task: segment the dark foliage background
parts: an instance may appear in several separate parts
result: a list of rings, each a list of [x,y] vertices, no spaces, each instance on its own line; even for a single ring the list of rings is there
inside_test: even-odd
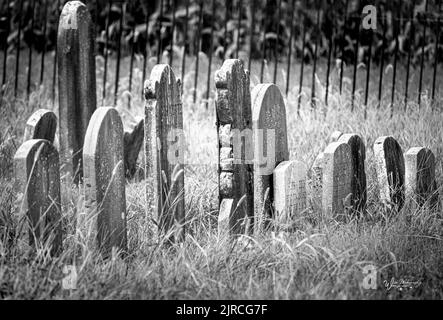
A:
[[[186,25],[186,2],[189,1],[189,14],[186,46],[189,54],[195,54],[199,45],[205,53],[211,52],[210,37],[212,23],[214,27],[213,52],[220,57],[232,57],[237,50],[238,42],[242,51],[249,53],[249,47],[252,43],[251,54],[253,58],[261,58],[264,50],[269,59],[276,53],[281,57],[286,57],[289,52],[289,41],[292,27],[294,37],[292,43],[292,54],[297,57],[302,57],[309,61],[312,57],[316,43],[320,44],[318,54],[327,57],[332,40],[331,48],[339,58],[343,46],[345,60],[351,60],[356,52],[356,43],[359,33],[361,43],[358,53],[362,59],[372,43],[372,58],[379,60],[383,48],[387,59],[394,53],[396,46],[396,35],[398,35],[400,57],[405,58],[412,50],[412,62],[416,64],[422,53],[422,44],[426,58],[431,59],[441,51],[441,45],[435,53],[435,43],[440,34],[439,8],[441,0],[394,1],[390,0],[379,1],[347,0],[336,1],[328,0],[319,1],[266,0],[242,0],[242,13],[239,20],[239,0],[216,0],[216,9],[213,17],[211,1],[180,0],[116,1],[110,6],[108,1],[97,1],[85,1],[96,24],[98,50],[101,54],[104,49],[106,23],[109,12],[109,49],[115,50],[117,41],[121,37],[123,54],[128,54],[133,42],[136,52],[155,56],[161,39],[162,50],[170,50],[173,12],[175,12],[174,44],[179,48],[184,44]],[[7,45],[9,51],[15,50],[18,34],[18,21],[22,24],[22,46],[32,46],[38,51],[54,49],[55,45],[59,11],[65,1],[39,0],[3,0],[1,4],[0,33],[1,47]],[[374,31],[358,30],[362,9],[367,4],[377,5],[378,13],[378,28]],[[302,53],[302,27],[306,28],[306,49]],[[200,4],[203,4],[203,15],[201,32],[199,32],[199,16]],[[317,9],[320,10],[320,24],[317,26]],[[345,10],[348,1],[348,19],[346,19]],[[279,1],[281,1],[281,16],[278,9]],[[122,31],[120,29],[120,20],[123,15]],[[163,2],[163,15],[159,14]],[[425,37],[423,32],[425,24],[427,29]],[[22,13],[19,9],[21,1],[23,6]],[[252,24],[253,41],[250,40]],[[35,20],[32,28],[32,15]],[[200,34],[201,42],[197,39]]]

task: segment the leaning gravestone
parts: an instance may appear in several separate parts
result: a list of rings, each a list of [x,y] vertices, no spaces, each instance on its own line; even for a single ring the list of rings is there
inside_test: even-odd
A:
[[[253,216],[253,169],[252,126],[252,120],[249,73],[243,69],[243,65],[239,59],[224,60],[223,66],[216,73],[215,78],[217,94],[216,100],[217,126],[219,141],[220,166],[219,171],[219,196],[220,204],[227,199],[232,200],[232,205],[220,206],[220,210],[228,210],[229,212],[218,212],[223,217],[229,217],[229,229],[231,234],[237,235],[252,231],[246,228]],[[247,141],[242,145],[242,136]]]
[[[146,189],[146,197],[154,197],[154,211],[157,216],[161,234],[173,231],[176,235],[169,240],[183,240],[185,228],[184,171],[183,118],[181,95],[181,81],[177,80],[173,71],[169,65],[162,64],[154,66],[149,79],[145,84],[145,96],[146,100],[145,111],[145,156],[146,162],[145,174],[146,178],[153,178],[153,195],[149,194],[149,188]]]
[[[431,206],[435,206],[437,197],[435,174],[435,157],[432,151],[426,148],[417,147],[419,148],[412,148],[404,154],[405,160],[405,188],[407,199],[411,199],[420,206],[424,205],[427,201],[431,200]]]
[[[278,165],[274,172],[273,180],[274,198],[275,220],[276,224],[286,224],[290,223],[307,208],[306,181],[307,168],[302,162],[296,161],[284,161]]]
[[[20,214],[25,213],[30,224],[30,227],[28,236],[30,245],[38,247],[50,245],[52,254],[55,255],[61,252],[62,246],[61,212],[60,205],[60,185],[59,156],[57,151],[53,145],[49,141],[41,139],[33,139],[25,142],[20,146],[15,155],[14,160],[14,167],[18,189],[23,198],[20,199]]]
[[[340,218],[340,220],[344,220],[346,213],[346,209],[351,205],[353,171],[352,152],[350,147],[348,144],[341,142],[334,142],[327,147],[324,152],[323,167],[322,210],[325,217],[330,218]]]
[[[405,186],[404,182],[405,176],[405,166],[403,152],[398,142],[393,137],[385,136],[377,139],[374,145],[375,166],[380,200],[384,205],[390,208],[395,205],[399,210],[403,207],[405,199]]]
[[[324,152],[320,152],[315,159],[310,171],[311,184],[312,198],[315,210],[321,208],[322,197],[323,177],[323,170]],[[339,131],[334,131],[329,137],[329,143],[337,142],[339,138],[344,134]]]
[[[62,175],[69,174],[77,183],[82,174],[81,160],[84,137],[91,117],[96,108],[96,77],[94,48],[95,44],[95,33],[92,21],[87,7],[81,1],[69,1],[64,6],[60,16],[57,41],[58,80],[59,92],[59,138]]]
[[[33,139],[42,139],[47,140],[52,143],[54,143],[54,141],[57,125],[57,117],[52,111],[44,109],[40,109],[35,112],[32,115],[28,120],[25,127],[24,136],[24,142]]]
[[[289,159],[286,118],[286,110],[284,101],[280,91],[276,85],[272,84],[259,84],[252,90],[252,114],[253,128],[254,160],[254,227],[256,234],[266,229],[271,216],[271,205],[274,201],[273,174],[276,167],[280,163]]]
[[[93,240],[97,242],[98,248],[106,258],[110,255],[114,246],[122,250],[126,250],[126,211],[125,188],[125,179],[123,149],[123,126],[119,115],[115,108],[101,107],[96,110],[92,117],[86,133],[83,151],[84,177],[84,195],[87,218],[94,222],[93,231]]]
[[[354,209],[358,212],[362,213],[365,210],[367,197],[367,183],[365,169],[366,150],[365,145],[362,139],[359,135],[355,134],[345,134],[340,137],[338,141],[346,143],[350,146],[352,154],[353,170],[354,175],[352,181],[353,198],[352,200]]]

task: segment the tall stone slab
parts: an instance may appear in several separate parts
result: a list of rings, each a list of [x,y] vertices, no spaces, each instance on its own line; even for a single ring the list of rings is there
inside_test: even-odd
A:
[[[256,234],[266,229],[271,217],[272,205],[274,201],[274,189],[273,176],[274,170],[280,163],[289,159],[286,117],[286,109],[283,97],[278,87],[274,84],[258,84],[253,90],[251,95],[252,99],[253,142],[254,144],[254,227]]]
[[[57,48],[59,103],[59,138],[62,176],[73,177],[75,182],[78,182],[82,175],[82,166],[81,162],[83,142],[89,121],[96,108],[96,83],[94,46],[95,42],[95,33],[93,24],[87,7],[81,1],[69,1],[64,6],[60,16],[57,40]]]
[[[24,133],[24,137],[23,142],[34,139],[42,139],[50,141],[53,144],[57,127],[57,119],[56,115],[52,111],[45,109],[39,109],[31,115],[26,124]]]
[[[20,215],[25,214],[29,223],[29,230],[28,235],[30,245],[40,247],[50,246],[50,250],[53,255],[60,253],[62,248],[62,234],[60,200],[60,185],[59,156],[57,151],[53,145],[49,141],[41,139],[33,139],[25,142],[20,146],[15,155],[14,160],[14,169],[15,173],[20,206]]]
[[[353,175],[354,177],[353,169],[352,152],[350,147],[348,144],[341,142],[333,142],[324,150],[323,169],[322,205],[322,211],[325,218],[335,218],[341,220],[346,220],[347,208],[350,207],[353,192],[352,185]]]
[[[93,237],[99,249],[105,257],[110,256],[113,246],[124,251],[127,243],[126,224],[125,178],[123,148],[123,127],[121,119],[116,109],[108,107],[101,107],[94,112],[86,133],[83,150],[84,178],[84,186],[85,212],[94,225]]]
[[[432,151],[426,148],[420,147],[412,148],[406,152],[404,156],[405,160],[405,187],[406,197],[422,207],[427,202],[429,202],[430,206],[435,206],[438,199],[438,193],[436,189],[435,168],[435,157]]]
[[[278,165],[274,172],[273,178],[274,198],[275,220],[276,224],[287,225],[294,221],[307,207],[307,199],[306,184],[307,168],[305,164],[299,161],[284,161]]]
[[[154,213],[157,217],[160,227],[159,231],[163,234],[172,232],[171,241],[184,239],[185,225],[184,176],[184,164],[183,109],[181,97],[181,82],[176,77],[170,66],[165,64],[159,64],[154,67],[149,78],[145,84],[145,96],[146,100],[145,111],[145,153],[146,165],[145,172],[146,178],[152,178],[154,185],[154,194],[150,194],[147,187],[147,197],[154,197]]]
[[[397,141],[393,137],[385,136],[377,139],[374,145],[375,166],[378,186],[379,199],[386,207],[400,209],[403,207],[405,200],[405,164],[402,149]]]
[[[362,138],[357,134],[350,133],[352,134],[345,134],[340,137],[338,141],[341,142],[346,143],[350,146],[352,154],[353,170],[352,188],[353,192],[353,197],[352,201],[354,209],[355,210],[360,213],[364,212],[365,210],[367,198],[367,181],[365,169],[366,149],[365,145]]]
[[[219,141],[219,195],[220,205],[226,199],[232,200],[232,205],[220,206],[220,209],[226,208],[231,212],[220,212],[219,215],[229,218],[230,235],[239,235],[252,230],[246,230],[254,216],[253,187],[253,163],[254,155],[252,133],[252,118],[250,88],[249,72],[244,70],[242,62],[237,59],[225,60],[220,70],[216,72],[215,79],[217,95],[216,100],[217,126]]]

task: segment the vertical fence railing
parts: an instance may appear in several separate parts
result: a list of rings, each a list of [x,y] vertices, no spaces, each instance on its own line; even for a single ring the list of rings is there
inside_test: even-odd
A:
[[[295,5],[295,0],[291,0],[291,6],[289,11],[290,21],[290,31],[289,35],[288,52],[288,57],[286,75],[286,89],[285,94],[286,92],[286,97],[288,97],[290,85],[290,80],[292,56],[292,49],[294,33]]]
[[[441,24],[440,16],[442,9],[442,0],[437,0],[438,8],[437,28],[435,40],[434,63],[433,61],[434,67],[433,73],[432,88],[432,106],[434,107],[435,102],[436,86],[437,73],[438,65],[438,56],[440,41],[440,28]]]
[[[425,18],[423,21],[424,25],[423,30],[423,36],[421,48],[421,53],[420,72],[419,79],[418,100],[418,106],[420,109],[421,105],[422,94],[423,86],[422,88],[423,80],[424,65],[425,59],[425,47],[426,43],[427,27],[427,22]],[[424,0],[425,2],[425,12],[428,12],[428,8],[429,2],[428,0]]]
[[[16,43],[16,55],[15,74],[14,95],[15,98],[17,98],[18,92],[19,73],[20,59],[20,54],[22,26],[23,8],[23,6],[24,0],[19,0],[18,3],[19,6],[17,24],[18,22],[18,31]]]
[[[152,11],[153,6],[146,0],[141,20],[135,2],[111,1],[102,4],[96,0],[86,1],[99,28],[97,32],[104,57],[102,99],[104,103],[108,93],[115,107],[121,87],[120,77],[128,75],[128,107],[131,102],[135,81],[139,81],[134,72],[137,54],[141,53],[143,61],[142,81],[146,80],[150,55],[157,55],[157,62],[180,65],[182,81],[185,77],[187,57],[193,59],[192,99],[195,103],[201,97],[207,103],[211,95],[212,72],[216,51],[219,57],[248,59],[247,68],[251,71],[256,56],[260,82],[271,81],[282,85],[287,96],[295,87],[298,114],[309,88],[305,91],[304,83],[310,86],[310,96],[306,100],[314,109],[319,101],[328,107],[333,92],[349,94],[352,111],[359,103],[364,107],[365,117],[373,93],[379,109],[383,103],[385,95],[390,94],[389,108],[393,111],[397,101],[406,109],[410,101],[411,92],[417,95],[418,108],[422,105],[425,94],[429,94],[429,101],[434,107],[439,90],[439,76],[441,24],[441,0],[406,1],[396,0],[392,3],[380,0],[376,2],[378,31],[362,27],[363,15],[361,9],[372,2],[366,0],[316,1],[274,0],[231,0],[222,10],[217,1],[161,0],[156,12]],[[61,7],[66,1],[57,1],[56,11],[49,0],[6,0],[2,2],[3,67],[1,81],[2,89],[11,88],[15,98],[22,94],[28,99],[37,84],[50,86],[52,81],[45,81],[45,62],[47,51],[57,47],[47,45],[46,41],[38,46],[29,41],[28,33],[33,36],[35,27],[45,40],[53,33],[48,20],[51,15],[59,16]],[[56,67],[57,53],[55,51],[51,98],[54,103],[56,92]],[[137,38],[139,24],[145,24],[146,45]],[[182,48],[181,61],[174,61],[177,46]],[[317,82],[321,79],[326,89],[319,96]],[[8,66],[8,53],[15,56],[12,65]],[[389,87],[384,76],[392,69]],[[33,66],[36,55],[40,67],[38,72]],[[308,62],[311,68],[308,76],[305,71]],[[109,70],[111,53],[113,70]],[[281,78],[278,73],[280,69],[285,69]],[[359,63],[365,66],[365,77]],[[8,37],[11,33],[10,26],[14,31],[13,37]],[[217,20],[219,10],[223,16]],[[168,55],[169,62],[161,58]],[[189,28],[196,30],[188,35]],[[204,64],[201,56],[207,56]],[[300,75],[294,74],[294,70],[300,71]],[[37,46],[41,51],[35,55]],[[111,77],[111,86],[107,85]]]
[[[5,16],[6,20],[5,24],[6,24],[4,48],[3,51],[3,66],[2,87],[1,92],[3,96],[6,84],[7,68],[8,44],[8,39],[10,32],[11,17],[10,12],[10,1],[8,0],[6,2],[6,14]]]
[[[106,89],[108,70],[108,64],[109,42],[109,35],[110,19],[110,15],[112,7],[112,0],[108,2],[107,8],[105,26],[105,32],[104,55],[104,61],[103,76],[102,97],[103,105],[106,97]]]

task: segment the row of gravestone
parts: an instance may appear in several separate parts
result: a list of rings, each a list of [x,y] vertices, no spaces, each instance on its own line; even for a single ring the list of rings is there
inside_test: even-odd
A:
[[[219,232],[235,234],[261,232],[271,226],[283,226],[295,220],[307,207],[307,180],[311,181],[314,198],[324,216],[343,220],[352,212],[365,212],[366,201],[365,146],[359,135],[335,133],[329,146],[317,158],[310,171],[311,178],[307,179],[307,168],[302,162],[289,160],[285,104],[278,87],[272,84],[258,84],[250,94],[248,75],[239,60],[227,60],[216,74],[217,96],[216,100],[220,155],[219,178],[220,211],[219,216]],[[179,152],[178,160],[170,157],[175,141],[169,134],[183,128],[180,80],[176,80],[170,66],[157,64],[145,86],[145,136],[146,178],[153,178],[153,189],[147,187],[146,196],[154,199],[154,209],[161,231],[176,230],[171,237],[183,240],[185,221],[183,159],[184,152]],[[103,253],[107,254],[116,246],[122,249],[126,248],[126,219],[123,132],[122,120],[115,108],[101,107],[94,112],[87,127],[82,150],[83,176],[81,183],[85,200],[85,215],[95,221],[92,235]],[[21,211],[26,213],[31,224],[30,243],[51,241],[53,250],[59,252],[62,242],[61,226],[60,163],[57,148],[53,145],[58,118],[51,111],[39,110],[27,122],[24,140],[15,157],[15,169],[19,189],[23,196]],[[436,201],[435,159],[431,151],[425,148],[413,148],[403,156],[401,146],[391,137],[381,137],[374,144],[377,180],[380,200],[388,206],[403,207],[406,192],[421,205]]]
[[[272,84],[259,84],[250,93],[249,84],[249,75],[239,60],[227,60],[216,74],[216,90],[217,127],[219,140],[219,194],[220,198],[219,231],[224,232],[228,231],[235,234],[252,233],[257,234],[270,227],[280,227],[290,224],[307,208],[307,168],[302,162],[289,160],[285,104],[278,87]],[[357,134],[344,134],[337,132],[332,135],[329,146],[316,159],[310,171],[313,204],[324,217],[343,220],[355,213],[362,213],[366,211],[367,187],[365,167],[366,147],[361,137]],[[427,204],[431,207],[435,207],[438,196],[435,175],[435,157],[428,148],[412,148],[404,155],[398,142],[393,137],[380,137],[374,144],[375,164],[379,199],[386,207],[399,210],[403,207],[406,196],[419,205]]]
[[[112,247],[126,248],[126,218],[124,165],[125,151],[122,121],[115,108],[96,108],[94,55],[92,49],[92,24],[86,7],[80,1],[71,1],[65,5],[61,14],[58,38],[59,87],[58,148],[54,138],[57,120],[54,114],[42,109],[31,117],[25,135],[25,141],[16,154],[15,167],[19,189],[23,195],[21,212],[26,212],[30,222],[30,243],[51,241],[54,252],[60,250],[63,237],[61,233],[61,207],[60,182],[69,186],[70,176],[83,188],[86,207],[84,211],[87,218],[94,221],[93,238],[103,252],[109,253]],[[216,107],[219,148],[219,231],[234,234],[254,231],[258,233],[270,226],[271,217],[284,221],[292,217],[306,208],[306,168],[301,162],[289,161],[285,104],[279,89],[274,84],[260,84],[250,91],[249,75],[239,60],[226,60],[216,75]],[[184,150],[177,150],[178,135],[183,132],[182,89],[171,68],[166,65],[156,65],[145,85],[144,153],[146,181],[152,181],[152,186],[146,185],[146,197],[153,200],[153,207],[146,207],[147,213],[156,220],[161,232],[173,240],[183,239],[185,233]],[[366,179],[364,175],[364,145],[359,136],[350,135],[329,146],[318,160],[314,168],[317,173],[323,211],[328,214],[343,215],[348,202],[352,200],[357,209],[363,208],[366,200]],[[397,203],[405,196],[396,189],[404,187],[404,164],[400,147],[391,137],[376,143],[378,181],[382,201]],[[416,153],[416,158],[423,157],[425,151]],[[71,28],[73,20],[78,28]],[[432,167],[428,175],[435,175]]]

